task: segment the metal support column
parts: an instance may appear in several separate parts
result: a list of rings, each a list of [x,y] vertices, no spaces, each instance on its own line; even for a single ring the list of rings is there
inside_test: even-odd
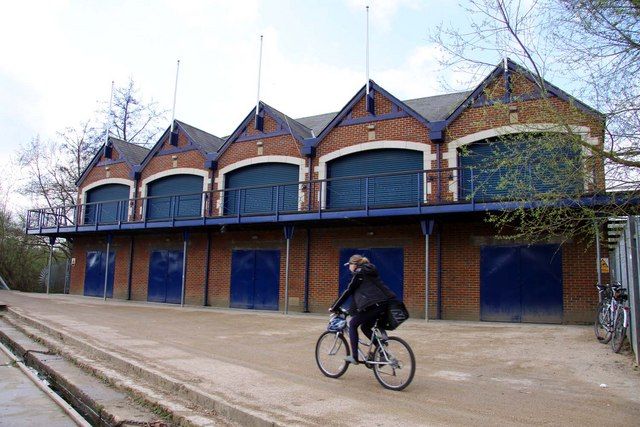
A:
[[[183,231],[183,256],[182,273],[181,296],[181,307],[184,307],[185,296],[186,282],[187,257],[187,251],[189,235],[189,231]]]
[[[105,276],[103,292],[103,300],[106,301],[107,297],[107,287],[109,275],[109,268],[110,248],[112,240],[112,235],[108,233],[107,238],[106,256],[105,269]]]
[[[207,231],[207,244],[206,248],[205,271],[204,289],[203,302],[203,306],[208,306],[209,280],[209,276],[211,249],[211,233]]]
[[[420,223],[422,232],[425,238],[425,321],[428,321],[429,295],[429,238],[433,231],[435,220],[421,220]]]
[[[601,260],[600,239],[600,228],[597,223],[597,220],[594,220],[595,235],[596,245],[596,256],[597,278],[597,284],[601,283],[602,274],[601,269],[601,263],[600,265]]]
[[[307,227],[306,254],[305,272],[304,295],[304,307],[303,311],[308,314],[309,310],[309,306],[310,276],[310,267],[311,257],[310,253],[311,247],[311,231],[310,227]]]
[[[640,237],[638,234],[639,227],[637,222],[639,217],[628,216],[627,225],[629,229],[631,257],[627,259],[631,262],[630,271],[630,279],[628,283],[629,296],[633,299],[630,301],[631,310],[630,335],[632,348],[634,351],[636,364],[640,363],[640,280],[640,250],[638,241]]]
[[[289,286],[289,274],[290,252],[290,242],[293,235],[294,229],[294,225],[287,225],[284,227],[284,231],[286,242],[286,249],[285,272],[285,299],[284,314],[288,314],[289,296],[288,298]]]
[[[127,300],[131,300],[132,288],[133,261],[134,253],[134,249],[135,239],[133,235],[131,237],[130,247],[129,262],[128,270],[127,293]]]
[[[48,272],[46,286],[46,294],[48,295],[50,292],[51,281],[52,269],[52,258],[56,237],[49,237],[50,243],[50,250],[48,264]]]

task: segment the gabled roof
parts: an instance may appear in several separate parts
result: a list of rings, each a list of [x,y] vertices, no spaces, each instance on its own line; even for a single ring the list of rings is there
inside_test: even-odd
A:
[[[308,128],[312,131],[313,135],[318,135],[335,117],[339,113],[337,112],[323,114],[301,118],[295,120]]]
[[[190,125],[180,121],[176,120],[176,123],[184,130],[186,135],[195,143],[201,147],[204,152],[209,153],[218,151],[223,144],[224,144],[224,140],[212,134],[206,132],[202,130]]]
[[[208,153],[214,153],[220,149],[224,143],[222,139],[214,135],[175,119],[175,124],[174,131],[182,132],[191,144],[202,153],[206,159]],[[170,136],[171,130],[171,126],[169,126],[148,153],[136,169],[136,172],[140,171],[148,164],[155,154],[159,152],[163,144]]]
[[[431,122],[444,120],[450,115],[461,102],[465,100],[472,91],[463,91],[465,92],[460,92],[426,97],[402,101],[407,105],[413,109],[423,117]]]
[[[135,144],[129,143],[123,140],[110,136],[108,142],[119,154],[121,159],[125,161],[131,169],[142,161],[150,150],[144,147]],[[86,167],[74,185],[79,186],[84,181],[93,167],[98,163],[104,152],[105,148],[105,144],[102,144],[95,154],[91,161]]]
[[[290,133],[295,139],[301,143],[305,140],[313,137],[313,133],[312,129],[299,121],[288,116],[260,100],[259,105],[259,113],[271,116],[285,131]],[[215,156],[209,156],[217,158],[221,154],[234,142],[238,139],[249,124],[254,120],[255,114],[255,109],[253,107],[233,133],[226,138],[224,145],[220,148]]]
[[[537,86],[539,86],[539,82],[534,74],[524,67],[507,58],[505,61],[501,61],[493,70],[457,107],[445,120],[447,125],[454,121],[461,113],[469,107],[481,96],[484,91],[493,81],[504,76],[505,71],[518,73],[522,75]],[[589,114],[594,115],[600,119],[604,119],[604,115],[595,109],[578,100],[556,86],[545,80],[543,80],[544,89],[550,94],[575,105],[576,107]],[[505,70],[504,62],[508,65]]]
[[[149,151],[149,149],[139,145],[126,142],[126,141],[111,137],[110,141],[123,158],[128,162],[131,166],[139,164],[146,156]]]

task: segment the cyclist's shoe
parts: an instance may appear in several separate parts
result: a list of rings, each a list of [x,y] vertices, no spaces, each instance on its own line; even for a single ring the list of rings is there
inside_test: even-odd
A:
[[[351,364],[358,365],[359,362],[353,356],[349,355],[350,356],[346,356],[344,359],[346,362]]]

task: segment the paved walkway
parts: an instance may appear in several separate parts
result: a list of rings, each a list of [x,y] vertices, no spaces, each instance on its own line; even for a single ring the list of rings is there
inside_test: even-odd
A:
[[[271,313],[113,301],[74,296],[51,296],[0,291],[0,300],[19,311],[154,369],[158,369],[237,405],[263,412],[283,424],[330,425],[523,425],[527,424],[598,425],[611,424],[636,425],[640,417],[640,377],[629,354],[614,355],[608,347],[597,343],[589,326],[538,325],[410,320],[396,332],[411,344],[417,357],[417,372],[413,383],[403,392],[386,391],[377,383],[370,370],[362,366],[353,367],[340,379],[334,380],[321,376],[314,359],[315,341],[326,325],[327,316]]]

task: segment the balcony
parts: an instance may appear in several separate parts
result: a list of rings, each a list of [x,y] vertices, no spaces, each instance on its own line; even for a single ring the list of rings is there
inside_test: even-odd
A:
[[[209,191],[199,193],[117,200],[27,211],[26,230],[27,234],[53,235],[85,232],[203,226],[248,223],[259,223],[315,221],[329,219],[426,215],[508,209],[522,206],[524,202],[510,202],[504,198],[504,189],[487,187],[485,177],[487,173],[469,168],[450,168],[437,170],[424,170],[366,176],[358,176]],[[603,203],[604,199],[597,199],[592,198],[570,199],[562,203]],[[533,207],[537,204],[533,194],[526,206]]]

